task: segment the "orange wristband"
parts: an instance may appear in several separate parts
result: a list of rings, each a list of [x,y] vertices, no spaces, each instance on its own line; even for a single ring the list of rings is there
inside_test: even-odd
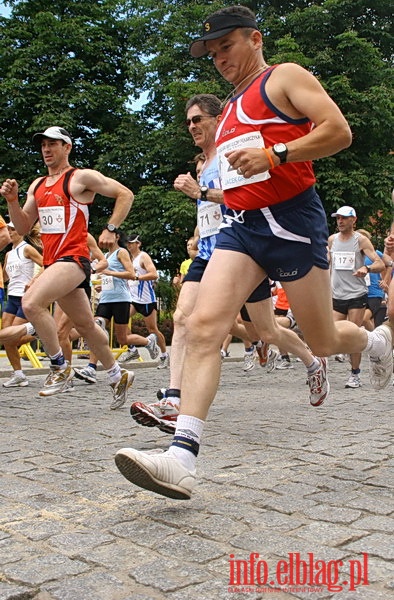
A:
[[[275,164],[271,155],[266,147],[262,147],[262,149],[265,153],[267,157],[270,164],[270,168],[272,169],[275,168]]]

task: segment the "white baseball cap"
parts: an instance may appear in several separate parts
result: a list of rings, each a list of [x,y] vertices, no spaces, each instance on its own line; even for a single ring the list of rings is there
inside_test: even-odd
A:
[[[33,142],[38,145],[40,145],[42,141],[42,138],[46,137],[51,139],[62,140],[68,144],[72,145],[72,140],[70,134],[63,128],[57,126],[48,127],[44,132],[40,132],[33,135]]]
[[[341,206],[336,212],[331,214],[332,217],[340,216],[347,217],[357,217],[356,212],[354,208],[350,206]]]

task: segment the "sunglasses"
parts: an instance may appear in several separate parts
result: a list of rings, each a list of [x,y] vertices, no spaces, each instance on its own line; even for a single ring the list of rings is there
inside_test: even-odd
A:
[[[204,119],[211,118],[216,118],[216,117],[211,115],[207,116],[201,115],[197,115],[190,118],[186,119],[185,123],[187,127],[190,127],[191,123],[193,123],[195,125],[201,122],[203,118]]]

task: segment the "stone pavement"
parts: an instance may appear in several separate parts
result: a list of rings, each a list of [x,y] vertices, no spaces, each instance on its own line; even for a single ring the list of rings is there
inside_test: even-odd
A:
[[[127,444],[140,449],[166,448],[171,437],[157,430],[138,426],[129,416],[129,404],[118,411],[109,411],[110,393],[104,372],[99,374],[96,386],[76,381],[74,392],[47,398],[37,397],[45,375],[31,375],[29,388],[1,389],[0,459],[2,474],[0,492],[0,600],[227,600],[272,598],[276,600],[337,598],[341,600],[388,600],[394,593],[393,512],[391,446],[393,385],[381,392],[371,390],[364,360],[363,387],[356,390],[344,389],[348,366],[330,360],[331,396],[321,408],[310,407],[303,364],[294,362],[294,370],[269,373],[259,367],[244,374],[241,363],[227,358],[222,371],[221,385],[207,423],[198,462],[198,484],[190,501],[170,500],[135,487],[122,477],[114,465],[114,453]],[[154,400],[156,390],[167,385],[167,371],[159,371],[149,363],[138,364],[130,400]],[[242,352],[231,346],[232,357]]]

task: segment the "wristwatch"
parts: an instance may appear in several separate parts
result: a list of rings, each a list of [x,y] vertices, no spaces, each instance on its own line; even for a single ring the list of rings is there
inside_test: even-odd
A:
[[[105,229],[112,233],[116,233],[116,228],[117,230],[116,226],[110,223],[106,225],[104,229]]]
[[[368,273],[372,272],[371,271],[371,270],[370,266],[365,265]]]
[[[277,143],[272,146],[272,150],[275,155],[279,157],[280,161],[281,164],[285,163],[287,158],[288,150],[287,146],[283,143]]]
[[[202,200],[206,200],[207,198],[207,194],[209,189],[208,186],[204,185],[200,187],[200,197]]]

